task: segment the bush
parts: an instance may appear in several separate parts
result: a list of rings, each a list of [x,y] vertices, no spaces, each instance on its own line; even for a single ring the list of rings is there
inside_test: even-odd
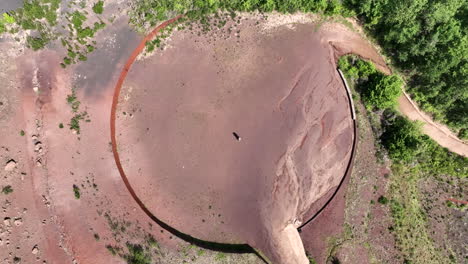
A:
[[[394,75],[387,76],[380,73],[373,73],[369,78],[369,82],[365,86],[363,90],[363,98],[368,108],[375,107],[379,109],[392,108],[396,106],[398,97],[401,95],[401,90],[403,82],[398,76]],[[372,71],[363,65],[363,74],[368,74]]]
[[[388,199],[384,196],[380,196],[378,199],[378,202],[381,204],[386,205],[388,203]]]
[[[76,199],[80,199],[80,190],[78,186],[74,184],[73,187],[73,189],[74,195]]]
[[[13,192],[13,187],[12,189],[11,185],[6,185],[8,186],[4,186],[2,189],[2,193],[6,194],[7,195]]]
[[[115,248],[110,245],[106,245],[106,249],[114,256],[118,253],[117,252]]]
[[[424,142],[422,139],[422,135],[420,131],[420,125],[405,118],[401,116],[397,116],[392,123],[385,127],[385,130],[381,137],[383,145],[388,151],[389,155],[394,161],[401,162],[409,162],[413,161],[418,153],[425,150]]]
[[[99,1],[95,4],[93,5],[92,9],[94,12],[94,13],[98,14],[102,14],[104,9],[104,2],[101,0]]]
[[[461,128],[458,134],[458,136],[460,139],[467,140],[468,140],[468,129],[463,128],[462,130]]]
[[[226,259],[226,255],[224,253],[220,252],[218,252],[215,256],[215,260],[218,261],[220,261]]]
[[[135,244],[127,243],[128,254],[125,254],[124,257],[128,264],[151,264],[152,260],[151,255],[146,252],[145,251],[141,245]]]
[[[49,40],[47,38],[41,37],[34,37],[28,36],[27,39],[27,43],[28,47],[33,49],[35,51],[39,50],[45,47]]]

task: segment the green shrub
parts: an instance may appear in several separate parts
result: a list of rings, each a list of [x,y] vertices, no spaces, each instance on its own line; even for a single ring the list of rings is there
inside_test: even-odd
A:
[[[87,61],[87,57],[85,55],[81,54],[80,53],[78,59],[81,61]]]
[[[73,185],[73,189],[74,195],[76,199],[80,199],[80,190],[78,186],[74,184]]]
[[[4,186],[2,189],[2,193],[7,195],[13,192],[13,187],[12,189],[11,185],[6,185],[8,186]]]
[[[410,121],[402,116],[398,116],[392,123],[385,127],[385,130],[381,137],[383,145],[388,151],[390,157],[395,161],[402,162],[409,162],[413,161],[418,153],[425,150],[425,143],[422,138],[422,135],[420,131],[420,125],[415,122]]]
[[[309,264],[317,264],[317,262],[312,258],[314,257],[308,256]]]
[[[386,205],[388,203],[388,199],[384,196],[380,196],[378,199],[378,202],[381,204]]]
[[[0,23],[9,24],[14,24],[16,22],[15,18],[7,13],[3,13],[2,17],[0,19]]]
[[[220,261],[226,259],[226,255],[222,252],[218,252],[215,256],[215,259],[216,261]]]
[[[468,129],[464,128],[463,128],[459,130],[458,136],[459,138],[464,140],[468,140]]]
[[[106,245],[106,249],[113,255],[115,256],[117,253],[116,249],[110,245]]]
[[[78,11],[74,11],[71,16],[71,22],[76,30],[82,29],[81,28],[83,24],[86,19],[86,16],[82,13]]]
[[[375,73],[369,76],[369,81],[365,86],[363,90],[363,98],[368,108],[375,107],[379,109],[392,108],[396,106],[398,97],[401,95],[401,90],[403,82],[398,76],[394,75],[387,76],[380,73]],[[366,71],[362,74],[368,74],[369,70],[365,67],[363,67]]]
[[[128,250],[128,254],[126,254],[122,257],[127,261],[128,264],[150,264],[152,263],[152,259],[150,254],[146,252],[142,246],[138,244],[134,244],[128,243],[126,245]]]
[[[151,235],[149,235],[148,237],[147,235],[146,241],[149,246],[155,248],[159,248],[159,245],[155,238]]]
[[[39,50],[45,47],[49,41],[48,39],[43,36],[39,37],[34,37],[28,36],[27,39],[27,43],[28,47],[33,49],[35,51]]]
[[[99,1],[93,5],[92,9],[94,12],[94,13],[98,14],[102,14],[104,9],[104,2],[101,0]]]

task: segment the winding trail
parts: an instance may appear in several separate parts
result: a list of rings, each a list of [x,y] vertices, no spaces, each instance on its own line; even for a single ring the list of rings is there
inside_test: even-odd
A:
[[[408,94],[404,90],[402,95],[398,100],[398,107],[401,113],[411,120],[417,120],[423,123],[422,131],[426,134],[440,145],[448,149],[453,152],[463,156],[468,157],[468,145],[460,139],[444,125],[434,122],[430,116],[420,110],[417,105],[413,102]]]

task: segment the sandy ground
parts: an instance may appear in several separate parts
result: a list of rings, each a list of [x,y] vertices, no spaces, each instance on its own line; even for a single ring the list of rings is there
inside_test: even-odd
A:
[[[398,103],[399,101],[398,107],[400,112],[411,120],[415,120],[419,121],[423,123],[423,132],[437,142],[437,143],[453,152],[463,156],[468,157],[468,145],[457,137],[454,133],[450,131],[447,127],[432,120],[432,118],[425,113],[421,111],[411,99],[408,94],[405,93],[399,98]]]

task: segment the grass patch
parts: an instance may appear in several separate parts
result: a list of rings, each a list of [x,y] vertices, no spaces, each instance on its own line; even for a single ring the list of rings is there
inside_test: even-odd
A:
[[[148,235],[146,239],[147,244],[151,247],[154,248],[159,248],[159,244],[158,243],[152,235]]]
[[[388,204],[388,199],[384,196],[380,196],[377,201],[381,204],[385,205]]]
[[[214,259],[217,261],[222,261],[226,259],[227,258],[226,254],[222,252],[218,252],[215,256]]]
[[[463,203],[457,204],[459,203],[455,203],[451,201],[446,201],[446,203],[445,203],[447,207],[455,209],[462,211],[466,210],[467,205]]]
[[[399,249],[405,257],[404,263],[450,263],[449,259],[442,254],[440,249],[436,247],[427,230],[427,218],[421,205],[420,200],[420,194],[417,185],[419,178],[418,172],[401,164],[393,165],[394,178],[390,182],[390,189],[389,193],[392,198],[390,206],[393,222],[392,229]]]
[[[128,253],[123,255],[123,257],[127,262],[129,264],[149,264],[153,263],[152,258],[150,254],[146,252],[142,246],[138,244],[127,243],[126,245],[128,250]]]
[[[87,112],[85,111],[79,112],[79,110],[81,103],[77,98],[76,94],[75,89],[72,89],[72,94],[68,95],[66,99],[68,104],[71,108],[71,110],[74,114],[74,115],[71,119],[69,125],[68,123],[70,130],[74,131],[78,134],[80,134],[81,129],[80,122],[84,120],[84,121],[89,122],[91,121]]]
[[[94,13],[98,14],[102,14],[104,10],[104,2],[101,0],[99,1],[93,5],[92,9]]]
[[[115,247],[114,249],[114,247],[110,245],[106,245],[106,249],[114,256],[115,256],[117,255],[117,251]]]
[[[80,194],[80,190],[78,186],[74,184],[73,186],[73,190],[75,198],[76,199],[80,199],[81,195]]]
[[[363,62],[355,56],[344,56],[339,61],[339,66],[343,70],[348,81],[361,95],[369,113],[371,126],[384,148],[383,156],[386,152],[392,161],[392,175],[389,179],[390,189],[388,193],[389,198],[380,195],[378,202],[382,204],[389,204],[393,223],[389,230],[394,234],[398,248],[404,256],[404,263],[450,263],[450,258],[443,254],[441,249],[436,246],[427,229],[428,224],[424,209],[420,203],[421,196],[418,189],[418,182],[425,177],[442,177],[450,175],[465,179],[468,175],[468,159],[454,154],[443,148],[421,132],[420,125],[407,119],[394,110],[394,103],[389,105],[381,104],[381,100],[371,94],[375,92],[379,98],[386,98],[395,96],[395,89],[386,89],[386,85],[391,86],[395,83],[371,81],[376,74],[374,66],[367,62]]]
[[[7,195],[13,192],[13,189],[11,185],[8,185],[3,187],[1,192],[6,195]]]

